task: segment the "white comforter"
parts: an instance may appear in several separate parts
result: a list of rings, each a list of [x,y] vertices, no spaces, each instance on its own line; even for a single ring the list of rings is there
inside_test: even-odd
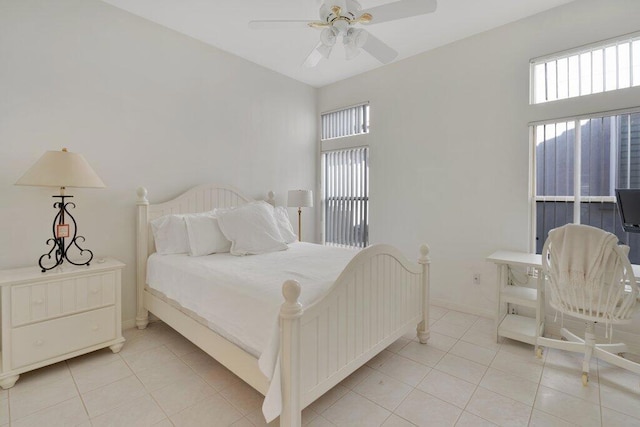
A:
[[[300,301],[304,307],[321,299],[355,254],[357,250],[329,247],[305,243],[292,243],[288,250],[259,255],[239,257],[226,253],[200,257],[191,257],[185,254],[173,255],[151,255],[148,260],[147,277],[148,286],[160,292],[207,320],[210,328],[258,358],[260,367],[267,378],[272,379],[263,410],[268,422],[279,415],[281,408],[279,374],[277,367],[277,358],[279,347],[277,322],[279,309],[284,300],[282,294],[282,285],[285,280],[296,279],[302,286]]]

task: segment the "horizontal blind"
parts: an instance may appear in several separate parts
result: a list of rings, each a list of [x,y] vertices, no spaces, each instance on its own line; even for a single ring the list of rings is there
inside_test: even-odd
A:
[[[321,119],[321,140],[337,138],[367,133],[369,128],[369,106],[368,103],[322,114]]]
[[[567,51],[531,60],[532,103],[535,104],[615,90],[636,86],[640,86],[640,32],[608,40],[582,48]]]
[[[323,153],[324,172],[325,220],[325,243],[331,245],[365,248],[368,244],[368,224],[369,180],[368,147],[342,150]]]

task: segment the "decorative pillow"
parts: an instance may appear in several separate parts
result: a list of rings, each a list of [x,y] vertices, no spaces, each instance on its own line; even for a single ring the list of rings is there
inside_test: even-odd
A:
[[[217,218],[212,215],[196,216],[188,215],[184,217],[188,238],[190,256],[197,256],[208,255],[214,253],[218,253],[229,252],[231,246],[231,242],[225,238],[219,227]]]
[[[225,237],[232,242],[230,251],[232,255],[258,254],[283,250],[288,248],[281,235],[272,212],[273,208],[265,202],[254,202],[232,209],[216,209],[213,213],[217,216],[219,226]]]
[[[184,219],[184,215],[168,215],[155,219],[150,222],[155,242],[156,252],[160,254],[176,254],[189,252],[189,245],[186,227]]]
[[[275,219],[279,230],[282,237],[285,243],[292,243],[297,241],[297,237],[294,231],[289,218],[288,213],[286,208],[282,206],[274,207],[273,214]]]

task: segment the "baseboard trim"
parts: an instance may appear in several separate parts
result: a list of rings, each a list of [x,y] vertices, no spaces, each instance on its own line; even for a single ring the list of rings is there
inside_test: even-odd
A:
[[[130,319],[128,320],[122,321],[122,325],[121,325],[123,330],[130,329],[136,327],[136,322],[135,317],[134,319]]]
[[[451,310],[458,311],[483,317],[487,318],[494,319],[495,315],[494,310],[490,310],[479,308],[471,307],[464,305],[454,303],[447,300],[439,299],[431,299],[431,304],[437,306]]]
[[[439,307],[492,319],[495,319],[495,312],[491,310],[467,306],[442,299],[431,299],[431,304]],[[616,329],[614,325],[612,342],[624,342],[628,347],[630,352],[640,356],[640,335]],[[554,322],[554,315],[548,313],[545,317],[545,335],[559,337],[561,327],[560,322]],[[565,316],[563,326],[578,336],[583,335],[584,329],[584,322],[566,318]],[[609,342],[605,337],[605,325],[596,325],[596,335],[599,342]]]

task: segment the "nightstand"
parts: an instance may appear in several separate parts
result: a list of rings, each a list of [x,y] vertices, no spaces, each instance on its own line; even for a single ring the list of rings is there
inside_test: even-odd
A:
[[[0,385],[3,389],[11,388],[22,373],[106,347],[117,353],[124,345],[121,328],[121,274],[124,264],[112,258],[94,261],[90,266],[76,266],[66,263],[59,268],[43,273],[37,266],[0,271],[0,320],[1,324]]]

